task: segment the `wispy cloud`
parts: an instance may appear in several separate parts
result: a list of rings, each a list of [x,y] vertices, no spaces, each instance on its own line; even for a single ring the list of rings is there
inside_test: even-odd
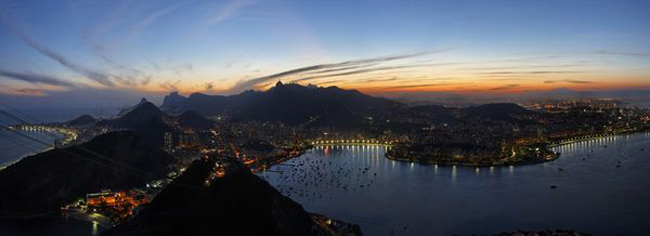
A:
[[[376,77],[364,79],[358,82],[368,83],[375,82],[385,82],[396,81],[400,79],[399,77],[395,76],[390,77],[384,76],[380,77]]]
[[[582,63],[584,64],[568,64],[546,65],[530,65],[508,66],[503,66],[481,67],[477,67],[461,68],[461,70],[480,71],[503,70],[525,69],[551,68],[568,68],[584,66],[587,64]]]
[[[22,88],[18,88],[20,89],[14,89],[13,91],[18,94],[20,95],[39,96],[45,96],[47,95],[45,91],[38,89]]]
[[[582,84],[588,84],[595,83],[592,81],[582,80],[578,80],[567,79],[563,80],[548,80],[543,82],[547,84],[558,83],[565,83]]]
[[[213,90],[214,87],[213,82],[208,82],[204,84],[204,88],[206,91],[210,91]]]
[[[35,84],[42,84],[63,87],[72,88],[77,86],[70,82],[53,77],[49,76],[36,74],[32,73],[25,73],[15,72],[4,70],[0,70],[0,76],[12,79],[17,80],[23,81]]]
[[[437,87],[448,86],[457,85],[468,84],[466,83],[428,83],[426,84],[422,84],[404,85],[390,86],[382,87],[378,88],[385,91],[400,90],[408,89],[423,88]]]
[[[247,0],[233,0],[226,5],[222,8],[217,9],[213,14],[213,15],[207,18],[207,26],[213,26],[234,15],[240,10],[245,7],[246,7],[255,3],[255,1]]]
[[[359,69],[357,68],[374,66],[386,62],[404,59],[423,56],[438,52],[441,52],[445,50],[439,50],[441,51],[429,52],[422,52],[396,55],[365,59],[346,61],[337,63],[321,64],[303,67],[290,70],[270,75],[239,82],[229,90],[237,92],[253,88],[271,81],[287,77],[308,74],[308,77],[300,79],[293,80],[293,82],[302,82],[312,80],[318,78],[323,78],[349,75],[373,72],[375,71],[399,69],[412,67],[421,65],[388,66],[363,69]],[[340,73],[327,74],[334,71]]]
[[[166,81],[159,84],[160,87],[168,91],[174,92],[172,91],[177,91],[179,90],[177,86],[181,81],[182,80],[178,80],[176,81]]]
[[[599,51],[591,52],[591,54],[611,55],[615,55],[634,56],[650,56],[650,52],[633,52],[617,51],[613,51],[601,50]]]
[[[494,91],[498,91],[511,89],[520,87],[522,85],[518,84],[507,84],[507,85],[496,87],[494,87],[487,90]]]
[[[125,86],[136,86],[139,84],[143,85],[147,85],[151,80],[152,75],[117,62],[111,59],[104,53],[100,50],[96,48],[95,52],[103,61],[112,67],[114,73],[105,73],[108,75],[118,83]]]
[[[552,74],[567,74],[584,73],[581,71],[498,71],[494,72],[483,72],[477,73],[475,74],[482,75],[531,75]]]
[[[110,57],[108,52],[114,53],[119,51],[115,48],[124,43],[132,41],[145,31],[158,20],[172,13],[187,4],[189,1],[183,1],[148,12],[138,12],[137,18],[133,18],[127,13],[131,12],[132,5],[127,1],[119,4],[94,31],[84,37],[86,41],[90,46],[90,50],[95,54],[107,65],[111,67],[110,73],[104,73],[115,82],[120,85],[132,87],[140,85],[146,86],[151,80],[153,73],[143,69],[137,69],[124,63],[120,63]],[[112,28],[116,30],[123,30],[120,34],[118,38],[114,38],[109,35],[105,35],[105,32]],[[152,66],[152,70],[158,72],[162,71],[158,65],[150,61],[149,62]],[[119,22],[125,22],[120,24]]]
[[[224,5],[220,5],[211,10],[209,15],[205,16],[201,21],[197,23],[192,33],[188,34],[188,36],[194,36],[197,34],[201,35],[207,31],[212,27],[217,25],[230,18],[234,17],[238,14],[245,8],[249,6],[253,5],[258,1],[252,0],[229,0]]]
[[[8,23],[0,17],[0,25],[4,25],[8,30],[18,37],[29,46],[40,53],[49,58],[57,62],[61,65],[69,69],[74,72],[79,74],[87,78],[97,82],[105,86],[112,87],[116,85],[111,81],[109,76],[101,72],[89,69],[77,64],[72,62],[62,55],[53,51],[33,38],[29,35],[24,32],[20,29]]]
[[[187,3],[181,1],[176,4],[169,6],[159,10],[137,22],[133,27],[131,31],[132,36],[138,35],[152,24],[159,18],[172,12],[179,8],[184,4]]]
[[[326,74],[310,77],[299,79],[297,80],[293,80],[293,82],[302,82],[319,79],[325,78],[345,76],[360,74],[375,72],[380,71],[387,71],[400,69],[413,68],[418,67],[429,66],[430,65],[422,64],[418,64],[414,65],[410,65],[392,66],[378,67],[366,69],[355,70],[338,73],[332,74]]]

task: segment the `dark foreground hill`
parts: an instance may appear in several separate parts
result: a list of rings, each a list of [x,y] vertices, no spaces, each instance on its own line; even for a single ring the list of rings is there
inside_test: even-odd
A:
[[[160,192],[150,204],[131,220],[103,233],[107,235],[301,235],[330,235],[331,231],[314,222],[309,214],[303,210],[301,205],[282,195],[268,183],[252,173],[239,162],[229,158],[221,159],[214,158],[209,160],[197,160],[179,177],[171,184]],[[210,179],[217,162],[225,165],[225,177]]]
[[[25,158],[17,163],[0,171],[0,216],[5,217],[19,217],[35,215],[46,212],[58,210],[63,204],[68,203],[77,198],[84,197],[86,193],[96,192],[103,189],[124,190],[144,186],[148,181],[164,177],[168,166],[174,161],[173,157],[158,149],[142,137],[131,131],[120,131],[99,136],[88,142],[83,144],[62,149],[56,149]]]
[[[170,132],[174,130],[166,124],[165,120],[169,119],[169,116],[160,110],[153,104],[149,102],[145,102],[134,106],[134,109],[120,117],[110,120],[103,120],[97,124],[108,126],[119,129],[125,129],[137,131],[141,135],[145,137],[160,148],[164,142],[163,138],[165,132]]]

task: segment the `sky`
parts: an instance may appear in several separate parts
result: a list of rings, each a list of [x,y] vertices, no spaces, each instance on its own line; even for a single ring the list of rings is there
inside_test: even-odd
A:
[[[650,1],[628,1],[622,0],[474,1],[464,0],[446,1],[424,0],[420,1],[344,0],[317,1],[299,0],[240,0],[218,1],[110,0],[102,1],[78,0],[0,0],[0,101],[27,106],[81,106],[135,103],[143,96],[157,99],[175,90],[186,95],[197,92],[211,94],[235,94],[249,89],[266,90],[278,81],[355,89],[374,95],[446,92],[460,94],[506,94],[559,89],[586,90],[627,90],[650,89]]]

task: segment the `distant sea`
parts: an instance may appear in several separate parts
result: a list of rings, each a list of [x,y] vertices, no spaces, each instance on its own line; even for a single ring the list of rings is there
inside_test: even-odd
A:
[[[54,141],[57,135],[48,134],[43,132],[27,131],[18,131],[24,134],[49,144],[50,145],[44,145],[12,132],[0,129],[0,165],[0,170],[24,157],[41,152],[53,147]],[[32,123],[44,123],[63,122],[68,121],[85,114],[91,115],[97,118],[105,118],[114,116],[118,112],[118,108],[37,108],[24,109],[18,108],[13,108],[16,110],[6,109],[3,106],[3,111],[9,112],[13,115],[17,116]],[[15,121],[10,121],[7,117],[2,117],[0,123],[4,125],[12,125],[19,123]]]

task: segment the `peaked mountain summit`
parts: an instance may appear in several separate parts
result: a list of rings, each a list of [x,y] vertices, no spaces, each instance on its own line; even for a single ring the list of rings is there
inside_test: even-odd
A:
[[[172,128],[168,126],[165,122],[170,117],[155,106],[155,105],[149,102],[145,102],[136,106],[136,108],[122,116],[111,120],[104,120],[98,123],[101,125],[105,125],[120,129],[127,129],[136,131],[150,140],[154,143],[160,146],[163,142],[163,136],[164,132],[172,131]]]
[[[394,109],[404,106],[399,103],[385,99],[373,97],[362,93],[356,90],[346,90],[334,86],[329,87],[304,86],[297,84],[285,84],[278,82],[275,86],[266,91],[254,91],[250,90],[236,95],[224,96],[195,93],[187,97],[182,96],[176,92],[170,94],[165,97],[161,108],[167,112],[179,114],[188,110],[193,110],[205,116],[223,115],[231,117],[237,120],[243,120],[278,121],[293,125],[301,124],[316,125],[330,125],[353,124],[365,116],[389,116]]]
[[[146,98],[142,98],[140,102],[137,104],[123,109],[116,115],[119,117],[121,117],[134,110],[142,105],[146,103],[149,103],[147,99]]]

